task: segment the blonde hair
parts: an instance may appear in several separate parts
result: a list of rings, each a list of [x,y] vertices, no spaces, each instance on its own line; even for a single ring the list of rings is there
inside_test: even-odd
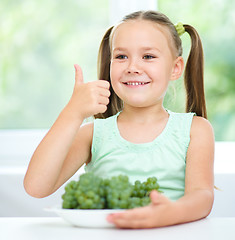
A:
[[[204,61],[202,44],[198,33],[192,26],[184,24],[185,31],[190,35],[191,39],[191,47],[189,55],[186,64],[184,75],[184,83],[186,91],[186,112],[195,112],[199,116],[207,118],[205,98],[204,89]],[[122,22],[126,22],[132,20],[137,20],[137,19],[150,21],[158,24],[168,29],[172,39],[177,56],[182,56],[182,43],[174,25],[167,16],[159,12],[153,11],[139,11],[128,15],[123,18]],[[98,59],[98,79],[106,80],[111,82],[110,75],[111,50],[110,47],[110,39],[112,35],[116,28],[112,25],[106,32],[101,42],[99,50]],[[111,91],[110,100],[105,113],[95,115],[95,118],[106,118],[113,115],[122,110],[123,106],[123,102],[116,94],[112,88],[110,83],[110,93]]]

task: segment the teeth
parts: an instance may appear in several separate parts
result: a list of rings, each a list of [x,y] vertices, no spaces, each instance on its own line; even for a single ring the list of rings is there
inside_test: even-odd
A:
[[[130,85],[134,85],[132,86],[136,85],[134,86],[139,85],[143,85],[147,83],[144,82],[128,82],[125,84]]]

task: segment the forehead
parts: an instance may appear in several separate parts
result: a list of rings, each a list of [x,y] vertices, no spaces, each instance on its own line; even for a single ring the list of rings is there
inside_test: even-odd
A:
[[[117,45],[142,45],[140,44],[146,45],[145,47],[149,46],[147,45],[158,47],[166,47],[168,46],[169,38],[169,32],[167,28],[159,24],[146,20],[128,20],[130,21],[123,22],[116,27],[113,33],[112,40],[111,42],[112,48],[119,47],[123,47]]]

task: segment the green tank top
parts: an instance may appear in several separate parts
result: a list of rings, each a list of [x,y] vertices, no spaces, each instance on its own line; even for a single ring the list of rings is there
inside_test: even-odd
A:
[[[185,181],[185,177],[186,155],[190,140],[190,132],[192,120],[194,113],[175,113],[168,110],[169,118],[167,123],[161,134],[151,142],[140,144],[136,144],[129,142],[120,136],[117,124],[117,117],[119,113],[106,119],[94,119],[94,126],[92,148],[92,158],[90,163],[85,166],[85,171],[88,172],[92,171],[97,175],[104,178],[107,178],[121,174],[128,175],[131,183],[133,183],[137,180],[144,181],[149,177],[155,176],[158,180],[160,186],[160,190],[169,198],[172,200],[176,200],[184,195]]]

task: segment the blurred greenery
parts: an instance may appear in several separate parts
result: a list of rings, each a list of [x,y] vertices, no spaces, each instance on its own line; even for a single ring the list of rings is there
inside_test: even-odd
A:
[[[109,26],[109,0],[67,0],[37,1],[23,0],[1,0],[0,7],[0,123],[0,129],[50,128],[58,114],[68,101],[73,89],[74,79],[73,63],[79,63],[83,69],[85,81],[91,81],[96,79],[96,68],[97,54],[100,41],[105,31]],[[214,126],[216,141],[235,141],[235,62],[234,58],[235,54],[234,42],[235,36],[235,2],[231,0],[210,0],[206,1],[200,0],[195,1],[191,0],[158,0],[158,9],[167,15],[174,23],[179,21],[193,25],[198,31],[203,41],[205,56],[205,86],[209,120]],[[172,84],[173,88],[169,90],[166,100],[166,106],[175,111],[184,111],[184,97],[183,82],[181,78]],[[182,37],[184,48],[184,58],[186,58],[190,44],[190,38],[185,33]]]
[[[61,110],[67,102],[72,92],[74,83],[74,63],[80,64],[84,72],[84,76],[87,81],[96,80],[96,63],[99,44],[104,33],[109,24],[108,0],[94,0],[90,1],[82,0],[67,0],[69,1],[57,0],[48,1],[46,0],[37,1],[25,0],[1,0],[0,7],[0,107],[0,128],[4,129],[31,128],[49,128]]]
[[[235,1],[231,0],[210,0],[206,1],[200,0],[179,0],[175,1],[169,0],[158,0],[158,4],[159,10],[168,16],[174,23],[181,22],[194,26],[198,31],[201,37],[204,46],[205,64],[205,87],[208,117],[214,128],[216,141],[235,141],[235,60],[235,50],[234,46],[235,32]],[[173,83],[174,90],[169,91],[166,100],[166,105],[178,111],[184,111],[184,96],[183,81],[182,79]],[[184,52],[184,58],[186,61],[190,45],[189,35],[185,34],[182,37]]]

